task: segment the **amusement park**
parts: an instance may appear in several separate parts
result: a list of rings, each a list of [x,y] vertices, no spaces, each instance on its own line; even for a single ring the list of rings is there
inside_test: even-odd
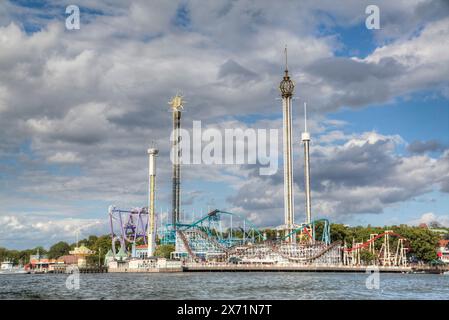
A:
[[[198,219],[188,222],[180,220],[181,204],[181,145],[180,141],[181,115],[184,108],[182,96],[176,95],[170,102],[173,123],[172,156],[172,200],[171,221],[164,224],[160,223],[162,213],[155,212],[156,194],[156,162],[159,152],[155,147],[148,149],[149,165],[148,186],[148,206],[130,209],[120,209],[111,205],[108,210],[111,236],[111,249],[107,254],[105,260],[110,272],[141,272],[235,270],[288,270],[307,270],[362,271],[369,264],[390,272],[405,272],[409,270],[407,255],[409,248],[409,240],[392,230],[369,234],[369,238],[350,242],[331,239],[331,223],[326,218],[313,218],[311,206],[310,143],[311,137],[307,127],[307,107],[304,102],[304,130],[301,137],[304,159],[303,163],[304,177],[305,221],[296,224],[294,215],[293,172],[292,101],[295,85],[289,76],[287,64],[287,50],[285,50],[285,69],[283,78],[279,86],[282,100],[283,122],[283,170],[284,192],[284,224],[270,229],[258,228],[243,215],[218,209],[212,210]],[[174,249],[167,260],[155,257],[155,251],[158,246],[170,246]]]

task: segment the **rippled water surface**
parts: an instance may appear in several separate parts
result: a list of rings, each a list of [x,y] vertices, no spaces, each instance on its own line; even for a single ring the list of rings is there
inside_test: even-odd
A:
[[[62,274],[22,275],[0,275],[0,299],[436,299],[449,299],[449,276],[445,275],[410,274],[380,274],[380,288],[371,290],[366,288],[367,274],[313,273],[243,273],[233,272],[231,273],[187,273],[165,274],[80,274],[80,289],[67,289],[66,284],[67,275]]]

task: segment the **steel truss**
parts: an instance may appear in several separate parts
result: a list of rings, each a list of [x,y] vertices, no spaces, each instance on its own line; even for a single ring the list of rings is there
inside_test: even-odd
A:
[[[114,258],[117,252],[116,243],[119,242],[120,246],[120,250],[126,254],[128,254],[130,248],[134,248],[138,242],[142,242],[143,244],[147,244],[148,211],[147,208],[134,208],[130,210],[124,210],[118,209],[114,206],[110,206],[108,211],[109,215],[112,247]]]

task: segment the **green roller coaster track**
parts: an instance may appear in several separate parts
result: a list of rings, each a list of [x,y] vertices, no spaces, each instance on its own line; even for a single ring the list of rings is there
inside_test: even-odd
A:
[[[219,243],[227,247],[230,247],[236,244],[240,244],[251,238],[252,242],[266,240],[257,227],[243,216],[239,214],[215,209],[196,221],[190,224],[182,223],[177,223],[175,227],[179,230],[186,231],[193,228],[196,228],[206,233],[208,237],[217,239]],[[302,233],[305,228],[311,228],[312,232],[311,238],[316,241],[317,229],[318,224],[324,223],[320,241],[328,245],[330,244],[330,222],[326,219],[317,219],[308,224],[303,224],[279,240],[283,241],[293,234]],[[221,214],[230,216],[230,235],[226,238],[223,237],[224,231],[213,228],[213,224],[221,220]],[[172,224],[167,224],[160,243],[167,244],[175,244],[175,232]],[[236,238],[232,237],[233,228],[232,221],[233,217],[240,218],[244,225],[244,228],[238,227],[242,233],[242,238]]]
[[[311,235],[313,240],[316,240],[316,228],[318,223],[323,222],[324,222],[324,224],[322,234],[320,241],[328,245],[330,244],[330,224],[328,220],[323,218],[324,219],[318,219],[313,221],[309,224],[303,224],[299,227],[295,229],[291,232],[284,236],[281,240],[284,240],[290,237],[291,235],[303,232],[305,228],[307,228],[311,227],[312,231],[312,235]]]
[[[264,240],[263,236],[253,223],[252,223],[240,214],[233,213],[216,209],[210,212],[198,220],[190,224],[180,223],[176,223],[176,229],[184,231],[194,228],[196,228],[206,233],[208,237],[216,238],[219,243],[229,247],[235,244],[244,242],[250,238],[254,242]],[[230,216],[230,226],[227,239],[223,237],[224,232],[221,228],[218,230],[213,228],[213,224],[221,220],[220,214]],[[175,232],[172,224],[167,224],[165,232],[163,233],[162,244],[175,243]],[[235,228],[233,226],[233,217],[239,218],[243,223],[244,227],[237,228],[242,232],[242,238],[236,238],[232,236]]]

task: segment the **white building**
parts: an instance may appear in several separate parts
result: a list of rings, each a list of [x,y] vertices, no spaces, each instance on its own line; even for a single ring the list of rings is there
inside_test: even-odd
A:
[[[440,240],[439,242],[437,251],[438,259],[444,262],[445,263],[449,263],[449,240]]]

